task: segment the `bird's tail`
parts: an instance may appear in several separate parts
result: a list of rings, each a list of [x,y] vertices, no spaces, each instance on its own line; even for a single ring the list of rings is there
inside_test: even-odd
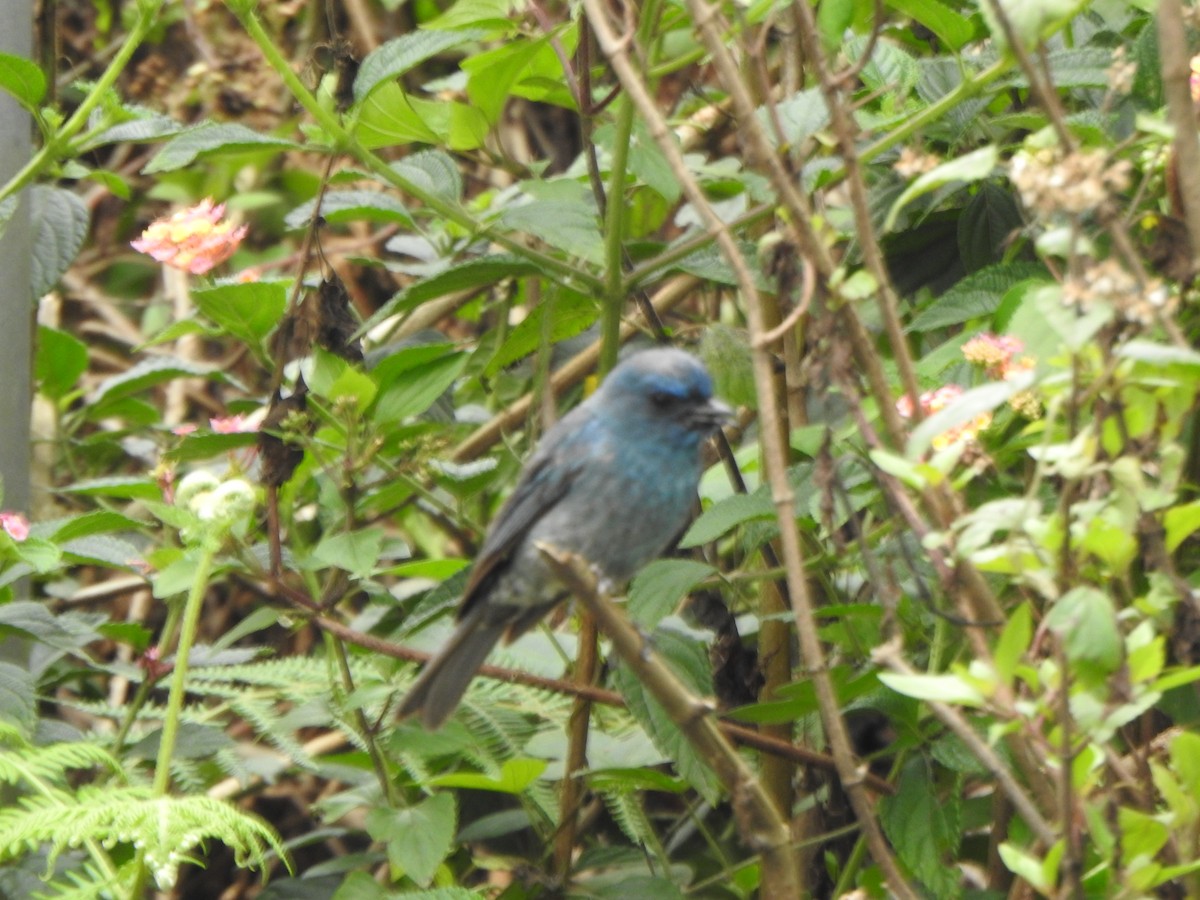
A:
[[[474,675],[505,631],[507,626],[486,621],[480,610],[476,608],[463,618],[446,644],[435,657],[428,662],[401,704],[398,715],[402,718],[419,713],[423,724],[430,730],[439,728],[455,709]]]

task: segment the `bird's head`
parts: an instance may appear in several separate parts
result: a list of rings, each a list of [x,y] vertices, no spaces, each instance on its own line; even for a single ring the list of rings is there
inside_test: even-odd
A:
[[[668,428],[676,435],[698,441],[732,418],[732,408],[713,397],[712,378],[699,360],[684,351],[672,348],[656,348],[640,351],[626,358],[614,368],[599,390],[596,400],[615,413],[631,420]]]

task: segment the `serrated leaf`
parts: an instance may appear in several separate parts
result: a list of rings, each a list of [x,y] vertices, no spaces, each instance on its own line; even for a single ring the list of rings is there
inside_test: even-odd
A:
[[[145,527],[145,523],[111,510],[93,510],[68,519],[53,531],[51,539],[59,543],[65,543],[83,537],[116,531],[138,530]]]
[[[999,148],[990,144],[950,160],[919,176],[905,189],[892,205],[883,225],[884,231],[891,231],[900,212],[911,201],[946,185],[958,183],[969,184],[990,176],[996,168],[999,160]]]
[[[30,736],[37,721],[35,685],[33,675],[27,669],[5,662],[0,662],[0,719],[17,727],[24,736]]]
[[[538,306],[514,328],[489,362],[486,370],[489,375],[494,375],[504,368],[534,352],[545,339],[553,345],[582,333],[596,321],[599,315],[599,307],[593,298],[563,290],[550,302],[544,302]],[[544,323],[548,316],[549,320],[548,329]]]
[[[480,30],[466,30],[446,31],[430,29],[424,29],[411,32],[382,44],[363,59],[354,82],[354,99],[360,102],[382,83],[396,78],[428,59],[460,45],[486,37],[488,32]]]
[[[718,539],[740,524],[753,520],[774,518],[775,509],[770,497],[765,492],[759,491],[752,494],[734,494],[714,504],[704,511],[689,528],[678,544],[683,548],[698,546]]]
[[[275,281],[224,284],[192,291],[192,298],[201,313],[233,336],[252,347],[260,347],[262,340],[281,322],[287,303],[287,289],[284,282]]]
[[[75,561],[127,569],[133,568],[142,560],[141,551],[130,542],[109,534],[97,534],[76,539],[62,545],[62,553]]]
[[[354,190],[328,191],[321,199],[321,217],[329,223],[337,224],[355,221],[368,221],[397,224],[407,227],[413,226],[412,216],[398,199],[378,191]],[[314,198],[291,211],[285,218],[287,228],[296,229],[307,227],[311,221],[318,199]]]
[[[457,202],[461,200],[463,189],[462,175],[453,157],[439,149],[430,149],[411,154],[396,162],[391,164],[391,169],[415,187],[421,190],[446,200]]]
[[[940,796],[936,785],[930,780],[927,762],[919,758],[910,762],[901,773],[897,793],[880,800],[880,820],[887,835],[901,860],[931,891],[933,896],[948,897],[956,894],[958,886],[957,871],[947,862],[961,840],[960,805],[952,799],[954,795]]]
[[[35,185],[30,189],[31,203],[32,256],[31,261],[31,292],[34,299],[38,299],[53,288],[60,277],[74,261],[87,236],[90,220],[89,210],[82,200],[69,190],[45,185]]]
[[[187,126],[167,116],[155,113],[150,113],[142,117],[115,125],[90,138],[86,145],[89,149],[112,143],[132,143],[153,141],[178,134],[186,130]]]
[[[259,133],[243,125],[228,123],[206,122],[177,135],[167,142],[142,170],[142,174],[152,174],[179,170],[194,163],[199,159],[220,155],[230,155],[254,151],[275,150],[279,151],[299,149],[298,145],[291,141]]]
[[[715,568],[705,563],[683,559],[666,559],[652,561],[636,575],[628,590],[627,611],[632,619],[643,627],[652,629],[676,608],[681,599],[697,585],[716,572]]]
[[[112,476],[100,478],[82,480],[60,488],[56,488],[56,492],[89,496],[101,496],[122,499],[161,499],[163,493],[155,480],[137,476]]]
[[[959,252],[966,271],[970,273],[979,271],[998,260],[1011,234],[1023,226],[1022,216],[1011,193],[993,182],[983,182],[968,203],[959,219],[957,233]]]
[[[804,142],[826,126],[829,120],[828,108],[819,88],[813,87],[801,91],[774,105],[773,110],[765,106],[758,108],[755,114],[773,142],[778,134],[773,122],[778,118],[782,140],[794,148],[799,148]]]
[[[228,380],[226,376],[218,370],[186,360],[168,356],[150,356],[138,362],[122,373],[112,376],[100,383],[89,399],[89,403],[95,408],[138,393],[150,387],[181,377],[198,377]]]
[[[1047,274],[1042,266],[1030,263],[1005,263],[986,267],[960,280],[913,319],[906,330],[913,332],[924,332],[990,316],[998,309],[1006,293],[1017,284]]]
[[[44,604],[31,601],[15,601],[0,606],[0,628],[16,630],[37,641],[65,652],[73,652],[98,639],[99,635],[93,627],[70,613],[55,615]]]
[[[39,66],[27,59],[5,53],[0,53],[0,88],[8,92],[25,108],[36,113],[46,91],[46,82],[44,74]]]
[[[920,77],[920,70],[912,56],[897,45],[889,42],[876,43],[870,59],[859,75],[863,82],[869,89],[886,91],[900,101],[910,96]],[[867,43],[865,38],[855,38],[845,45],[848,57],[853,61],[857,60]]]
[[[418,884],[428,885],[441,862],[451,849],[456,827],[457,814],[453,794],[446,792],[436,794],[421,802],[404,809],[379,808],[371,810],[366,816],[366,828],[372,839],[385,843],[390,862]]]
[[[39,391],[46,396],[56,400],[62,398],[73,390],[88,364],[88,352],[86,344],[67,332],[39,325],[35,363],[35,376]]]
[[[603,265],[606,253],[595,211],[585,204],[565,200],[552,199],[533,201],[523,205],[504,209],[499,222],[506,228],[534,235],[549,245],[596,266]]]

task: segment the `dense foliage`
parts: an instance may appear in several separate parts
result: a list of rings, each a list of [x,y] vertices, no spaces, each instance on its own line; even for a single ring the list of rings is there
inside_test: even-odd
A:
[[[789,2],[453,0],[299,3],[60,0],[41,23],[40,60],[0,55],[0,88],[27,109],[39,133],[37,153],[0,191],[0,222],[30,205],[36,306],[35,509],[0,512],[0,625],[8,644],[0,669],[0,890],[8,896],[381,897],[1193,896],[1200,893],[1200,733],[1197,729],[1200,319],[1192,283],[1200,248],[1200,149],[1189,43],[1200,45],[1200,17],[1175,1],[908,0]],[[740,419],[713,448],[698,516],[673,555],[642,570],[617,614],[581,570],[563,572],[585,604],[497,651],[450,724],[433,734],[393,713],[422,660],[445,637],[473,553],[538,434],[612,365],[623,342],[666,340],[701,354]]]

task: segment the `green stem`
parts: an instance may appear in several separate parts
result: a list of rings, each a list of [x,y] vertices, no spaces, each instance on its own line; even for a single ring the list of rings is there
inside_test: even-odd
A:
[[[201,547],[192,584],[185,605],[181,630],[171,682],[167,708],[164,720],[156,764],[153,790],[156,795],[165,796],[168,792],[170,780],[170,765],[177,739],[185,694],[189,655],[197,635],[198,623],[217,549],[206,539]]]
[[[52,135],[48,136],[41,148],[7,183],[0,187],[0,201],[22,189],[62,154],[71,140],[87,123],[91,115],[124,70],[156,21],[164,0],[144,0],[138,3],[138,14],[133,26],[121,47],[100,78],[94,84],[70,118]]]
[[[316,96],[306,87],[274,44],[251,8],[238,2],[230,7],[269,64],[274,69],[297,100],[332,140],[332,152],[347,152],[386,182],[421,201],[425,206],[471,233],[485,238],[536,264],[549,274],[555,275],[565,284],[577,290],[598,293],[604,285],[597,276],[581,269],[576,261],[561,260],[527,246],[517,239],[497,231],[475,219],[461,207],[410,181],[394,170],[381,158],[360,144],[353,134],[344,127],[336,114],[320,104]]]

